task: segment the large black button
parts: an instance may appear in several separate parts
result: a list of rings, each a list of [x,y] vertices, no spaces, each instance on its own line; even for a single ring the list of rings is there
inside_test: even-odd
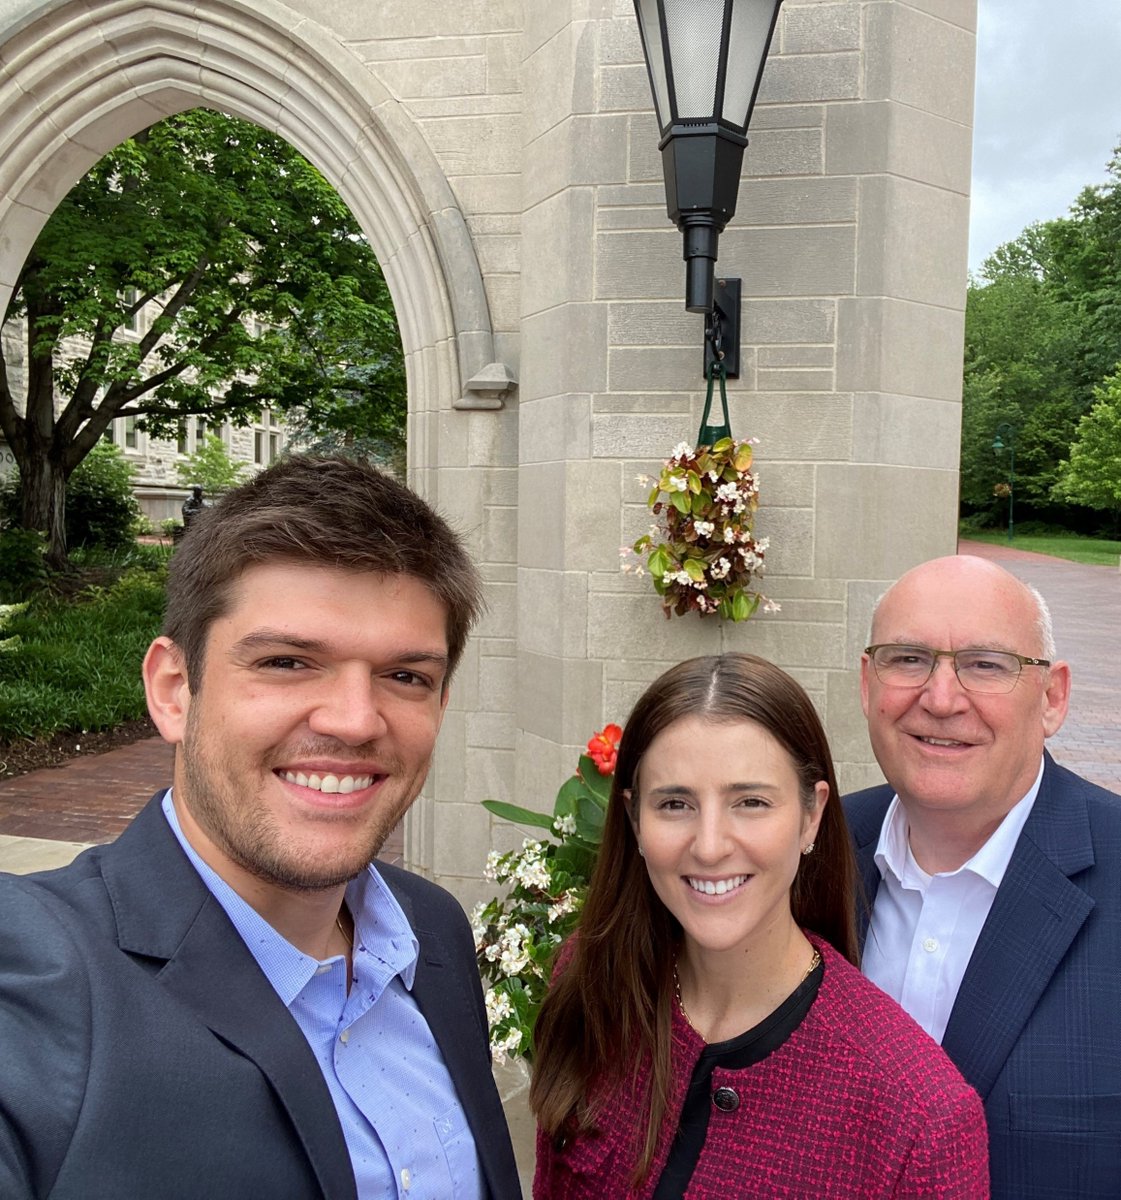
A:
[[[724,1112],[734,1112],[740,1106],[740,1099],[736,1091],[728,1087],[719,1087],[714,1092],[712,1097],[714,1106]]]

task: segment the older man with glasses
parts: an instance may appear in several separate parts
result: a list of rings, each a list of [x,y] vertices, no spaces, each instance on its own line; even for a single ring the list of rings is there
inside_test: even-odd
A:
[[[1056,658],[1050,615],[1041,595],[992,562],[956,555],[913,568],[885,593],[874,612],[871,642],[861,658],[861,693],[872,745],[888,784],[846,798],[845,805],[869,901],[863,962],[865,973],[904,1007],[944,1048],[986,1103],[994,1200],[1092,1200],[1121,1194],[1121,798],[1060,767],[1043,748],[1067,716],[1071,669]]]

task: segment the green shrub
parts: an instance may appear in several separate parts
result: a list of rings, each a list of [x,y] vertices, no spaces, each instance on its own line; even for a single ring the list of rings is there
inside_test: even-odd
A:
[[[0,612],[0,740],[44,735],[63,730],[98,730],[143,716],[147,708],[139,671],[143,655],[161,625],[166,573],[134,567],[110,587],[88,588],[75,599],[64,600],[44,594],[20,606]]]
[[[38,532],[15,527],[0,532],[0,603],[9,603],[25,599],[41,589],[47,581],[47,571],[44,559],[45,541]]]
[[[142,515],[133,493],[134,471],[120,449],[111,443],[100,442],[86,457],[73,473],[67,485],[66,510],[67,545],[72,548],[93,545],[111,548],[126,546],[134,541],[136,524]]]
[[[246,470],[245,464],[235,462],[230,456],[225,445],[217,435],[207,434],[199,448],[177,467],[178,479],[183,488],[201,484],[205,495],[216,496],[230,490],[243,481]]]

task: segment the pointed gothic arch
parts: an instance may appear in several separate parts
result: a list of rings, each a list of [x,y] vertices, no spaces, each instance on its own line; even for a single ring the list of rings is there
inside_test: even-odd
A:
[[[480,269],[465,221],[442,169],[416,126],[373,73],[325,30],[272,0],[104,0],[94,6],[79,0],[43,0],[9,30],[0,47],[0,255],[0,313],[6,309],[16,277],[42,225],[67,191],[100,156],[139,130],[171,114],[201,105],[224,109],[280,135],[307,156],[339,191],[368,237],[381,264],[395,307],[405,352],[411,415],[446,409],[461,396],[466,379],[495,359],[492,328]],[[433,462],[426,422],[410,422],[411,460],[419,466]]]

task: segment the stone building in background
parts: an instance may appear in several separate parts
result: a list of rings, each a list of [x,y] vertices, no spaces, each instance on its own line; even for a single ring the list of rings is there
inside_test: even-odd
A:
[[[976,0],[785,0],[756,110],[735,219],[721,238],[719,272],[743,278],[744,374],[730,386],[733,432],[756,438],[762,500],[757,532],[771,539],[766,589],[783,610],[739,625],[664,617],[647,580],[619,573],[619,550],[647,527],[646,488],[635,480],[696,432],[702,399],[700,318],[684,313],[680,235],[667,223],[657,137],[631,0],[344,0],[328,5],[310,0],[0,0],[0,311],[42,221],[77,178],[116,142],[170,113],[207,103],[282,134],[319,167],[351,207],[381,261],[400,321],[409,385],[409,479],[466,530],[486,578],[490,608],[455,682],[433,773],[406,826],[406,858],[473,902],[487,849],[521,838],[479,806],[484,796],[547,807],[587,736],[607,720],[622,721],[639,690],[671,662],[699,653],[741,648],[774,659],[806,684],[825,718],[846,787],[878,779],[858,707],[857,666],[874,597],[905,568],[955,546]]]

